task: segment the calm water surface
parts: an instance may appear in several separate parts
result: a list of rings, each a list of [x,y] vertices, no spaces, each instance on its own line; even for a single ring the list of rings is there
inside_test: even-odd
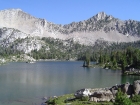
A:
[[[131,83],[135,80],[140,79],[140,77],[138,76],[121,76],[121,72],[118,70],[106,70],[99,68],[84,68],[80,66],[84,63],[75,61],[72,62],[68,61],[45,61],[47,62],[42,61],[44,62],[39,62],[32,64],[30,64],[22,62],[14,63],[10,63],[6,65],[0,66],[0,105],[41,105],[42,102],[45,102],[41,99],[45,96],[63,95],[64,94],[73,93],[77,90],[83,88],[90,88],[107,87],[112,86],[116,84],[119,84],[124,83],[129,81]]]

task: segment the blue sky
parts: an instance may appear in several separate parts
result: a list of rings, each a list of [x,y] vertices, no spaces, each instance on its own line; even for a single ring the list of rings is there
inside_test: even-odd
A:
[[[48,21],[59,24],[67,24],[75,21],[76,22],[84,20],[86,20],[91,17],[95,15],[100,12],[104,11],[106,14],[111,15],[122,20],[127,20],[129,19],[136,20],[140,21],[140,0],[0,0],[0,5],[1,3],[0,10],[1,10],[13,8],[19,8],[23,10],[23,11],[32,15],[39,18],[43,18],[47,20]]]

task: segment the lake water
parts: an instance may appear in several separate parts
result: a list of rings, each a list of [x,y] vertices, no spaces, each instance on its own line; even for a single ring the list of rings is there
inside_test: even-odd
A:
[[[55,96],[71,93],[73,93],[77,90],[83,88],[93,88],[104,87],[108,87],[112,86],[116,84],[121,84],[129,81],[131,83],[135,80],[140,79],[140,76],[121,76],[121,71],[117,70],[107,70],[99,68],[84,68],[80,66],[84,63],[83,62],[73,61],[44,61],[40,62],[37,62],[33,64],[23,63],[25,62],[10,63],[6,65],[0,66],[0,105],[41,105],[42,102],[45,102],[41,99],[45,96]]]

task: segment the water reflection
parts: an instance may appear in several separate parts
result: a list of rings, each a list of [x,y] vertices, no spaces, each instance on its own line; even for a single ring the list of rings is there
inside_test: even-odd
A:
[[[84,70],[88,73],[90,73],[91,68],[87,67],[83,67]]]
[[[90,88],[105,87],[109,87],[113,85],[118,84],[124,83],[127,81],[132,81],[138,79],[140,79],[139,77],[131,76],[121,76],[121,72],[117,70],[107,70],[99,68],[84,68],[80,66],[84,63],[82,62],[59,62],[55,61],[57,62],[38,62],[34,64],[18,63],[11,63],[5,66],[0,66],[0,105],[2,101],[7,102],[10,100],[14,101],[17,100],[28,102],[29,103],[25,105],[31,105],[31,102],[33,102],[38,99],[40,99],[45,96],[49,96],[60,95],[70,93],[72,93],[79,89],[84,88]],[[17,105],[20,105],[19,102]],[[13,104],[16,105],[15,103]],[[7,104],[2,104],[5,105]]]
[[[133,81],[138,80],[140,80],[140,76],[128,75],[122,75],[121,78],[121,84],[128,82],[132,84],[133,84]]]

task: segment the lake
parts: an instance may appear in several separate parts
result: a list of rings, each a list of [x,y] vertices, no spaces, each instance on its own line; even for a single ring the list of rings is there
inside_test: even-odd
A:
[[[99,68],[85,68],[81,67],[84,63],[80,61],[41,61],[33,64],[29,64],[24,62],[9,63],[6,65],[0,66],[0,105],[41,105],[42,102],[44,102],[42,99],[45,95],[46,97],[51,96],[56,96],[70,93],[74,93],[76,90],[84,88],[93,88],[104,87],[108,87],[112,86],[116,84],[121,84],[126,82],[130,82],[131,83],[135,80],[140,79],[140,76],[122,76],[120,70],[107,70]]]

